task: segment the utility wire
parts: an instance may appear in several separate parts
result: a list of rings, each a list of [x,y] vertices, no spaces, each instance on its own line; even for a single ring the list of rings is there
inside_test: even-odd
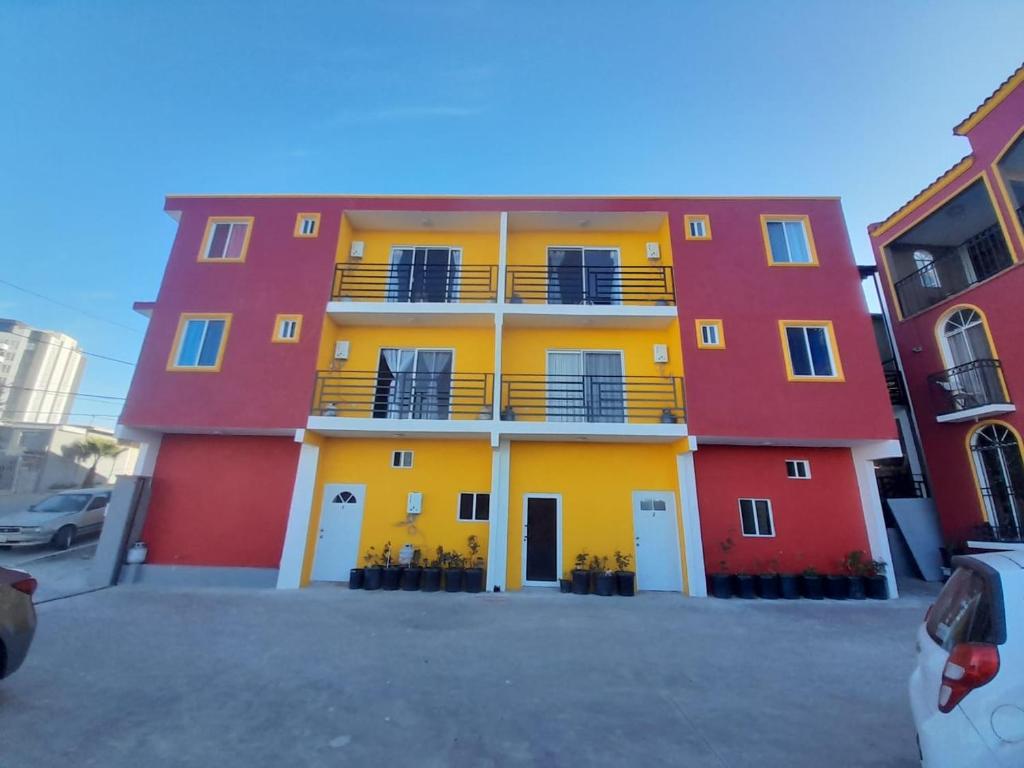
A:
[[[106,400],[118,400],[123,401],[127,398],[117,396],[88,394],[71,391],[66,391],[50,390],[39,388],[32,388],[13,385],[0,384],[0,388],[13,389],[25,391],[31,391],[49,394],[60,395],[72,395],[78,397]]]
[[[137,333],[141,333],[140,329],[100,316],[75,306],[47,296],[15,284],[0,278],[0,283],[40,299],[50,302],[54,304],[80,313],[93,319],[103,322]]]
[[[78,347],[47,341],[40,339],[32,339],[32,337],[11,330],[3,332],[38,343],[56,347],[62,349],[67,349],[88,356],[127,365],[134,367],[135,363],[99,354],[86,351]]]
[[[64,416],[89,417],[108,418],[118,418],[120,414],[83,413],[71,412],[73,413],[61,414],[59,415]],[[45,409],[33,409],[27,410],[11,411],[6,413],[24,414],[22,413],[40,413]],[[54,426],[51,424],[41,424],[44,426]]]

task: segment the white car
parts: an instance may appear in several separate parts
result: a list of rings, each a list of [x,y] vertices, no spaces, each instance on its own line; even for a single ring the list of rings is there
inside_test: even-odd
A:
[[[918,659],[910,680],[910,699],[923,768],[1021,768],[1024,764],[1024,551],[1005,551],[954,558],[955,570],[927,614],[917,636]]]
[[[57,493],[20,511],[0,517],[0,546],[34,546],[50,544],[59,549],[68,549],[80,535],[99,532],[103,525],[112,490],[111,485],[93,488],[68,490]]]

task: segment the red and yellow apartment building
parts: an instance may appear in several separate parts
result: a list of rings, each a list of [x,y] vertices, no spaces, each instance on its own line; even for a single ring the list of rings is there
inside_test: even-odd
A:
[[[481,543],[488,589],[557,584],[580,553],[612,559],[616,550],[633,558],[639,588],[706,595],[705,568],[837,571],[843,554],[858,549],[888,561],[888,544],[871,462],[899,452],[873,333],[837,198],[202,196],[168,197],[178,228],[157,300],[136,305],[151,320],[122,419],[122,432],[147,445],[141,473],[152,476],[151,496],[141,535],[150,552],[141,577],[153,582],[250,584],[294,588],[318,581],[343,582],[368,549],[465,550],[470,535]]]
[[[1021,452],[1024,423],[1014,403],[1024,385],[1024,335],[1021,324],[1021,298],[1024,294],[1024,225],[1024,65],[956,127],[953,134],[966,138],[972,151],[885,220],[869,227],[896,349],[919,432],[925,466],[944,535],[950,546],[1022,546],[1024,523],[1024,463]]]

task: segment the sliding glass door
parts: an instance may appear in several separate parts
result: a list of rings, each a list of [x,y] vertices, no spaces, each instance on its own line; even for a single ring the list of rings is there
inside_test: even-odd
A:
[[[448,350],[401,349],[390,348],[381,350],[379,360],[372,418],[449,419],[452,379],[453,352]]]
[[[550,351],[548,357],[547,420],[557,422],[589,422],[620,423],[625,421],[625,411],[622,355],[616,351]]]
[[[403,247],[392,249],[388,296],[388,301],[408,303],[425,302],[437,302],[444,303],[458,301],[459,287],[459,269],[461,262],[461,249],[438,247]]]
[[[618,251],[614,249],[582,248],[549,248],[548,253],[548,304],[587,304],[606,305],[619,303]]]

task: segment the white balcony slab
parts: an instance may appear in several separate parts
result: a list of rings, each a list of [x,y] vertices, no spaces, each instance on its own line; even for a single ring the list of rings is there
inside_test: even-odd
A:
[[[416,303],[394,302],[329,301],[326,312],[335,324],[341,326],[407,326],[411,324],[433,327],[457,326],[470,327],[493,327],[496,309],[494,303]]]
[[[971,421],[1005,413],[1015,412],[1015,405],[1011,404],[990,404],[945,414],[936,415],[936,421],[940,423],[947,423]]]
[[[314,416],[309,416],[306,429],[311,432],[330,437],[361,437],[365,438],[386,437],[414,437],[452,439],[489,439],[497,422],[491,419],[386,419]]]
[[[686,424],[640,423],[553,422],[539,421],[501,421],[498,427],[501,437],[513,440],[624,442],[673,442],[686,437],[688,433]]]
[[[502,304],[505,325],[512,327],[600,327],[623,328],[666,328],[677,319],[677,307],[670,305],[568,305],[513,303]]]

